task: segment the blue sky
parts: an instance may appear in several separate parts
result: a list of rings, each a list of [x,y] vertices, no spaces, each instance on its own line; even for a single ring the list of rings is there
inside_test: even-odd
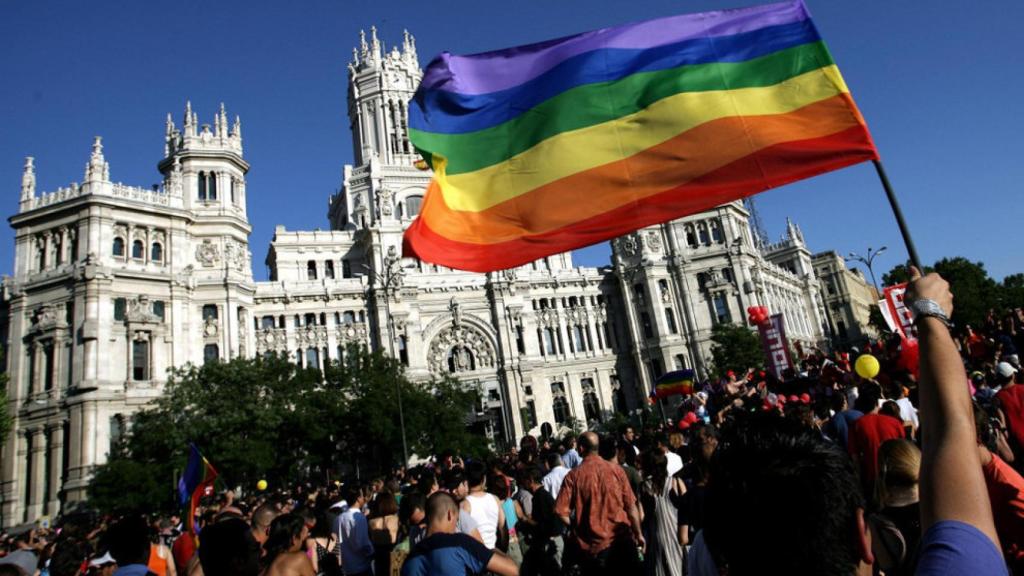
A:
[[[461,54],[501,48],[646,18],[752,4],[743,0],[641,0],[636,2],[564,0],[389,2],[312,0],[297,2],[228,1],[159,3],[123,0],[95,2],[15,2],[0,2],[0,189],[0,207],[7,216],[16,212],[23,157],[36,156],[38,189],[48,191],[81,179],[93,136],[102,134],[113,180],[146,187],[161,180],[155,166],[163,152],[164,117],[171,111],[179,124],[185,101],[190,98],[202,122],[210,122],[220,101],[242,117],[246,159],[252,164],[247,185],[255,272],[264,277],[263,260],[276,223],[295,229],[327,228],[327,198],[340,186],[342,167],[352,159],[346,107],[346,66],[361,29],[376,25],[388,46],[400,41],[403,27],[415,34],[422,64],[442,49]],[[924,261],[957,255],[983,261],[995,278],[1024,270],[1020,241],[1024,211],[1020,203],[1024,166],[1019,101],[1024,89],[1019,24],[1024,21],[1023,2],[905,2],[809,0],[808,4],[873,132]],[[771,237],[780,235],[788,215],[801,225],[812,250],[835,249],[842,253],[889,245],[875,266],[879,273],[906,258],[895,223],[871,165],[861,165],[761,194],[756,202]],[[0,272],[9,273],[13,264],[13,232],[0,233]],[[578,251],[577,263],[606,264],[610,249],[604,244]]]

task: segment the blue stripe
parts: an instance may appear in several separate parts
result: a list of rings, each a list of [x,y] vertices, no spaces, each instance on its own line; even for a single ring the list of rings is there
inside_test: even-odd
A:
[[[617,80],[636,73],[663,70],[689,65],[717,62],[742,62],[796,46],[821,40],[812,22],[808,20],[768,27],[735,35],[695,39],[648,49],[598,49],[566,60],[542,75],[512,88],[487,94],[469,95],[439,90],[418,90],[409,109],[410,127],[425,132],[454,134],[474,132],[504,123],[523,114],[544,101],[573,88],[584,85]]]

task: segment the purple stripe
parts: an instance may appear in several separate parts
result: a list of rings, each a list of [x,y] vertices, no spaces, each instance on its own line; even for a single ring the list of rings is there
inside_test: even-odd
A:
[[[483,94],[503,90],[526,82],[553,68],[566,59],[598,49],[609,48],[646,49],[691,39],[731,35],[752,31],[763,27],[798,22],[810,18],[802,0],[795,0],[790,2],[778,3],[739,9],[680,15],[598,30],[533,44],[466,56],[453,55],[444,51],[432,61],[425,72],[419,90],[441,90],[470,95]]]

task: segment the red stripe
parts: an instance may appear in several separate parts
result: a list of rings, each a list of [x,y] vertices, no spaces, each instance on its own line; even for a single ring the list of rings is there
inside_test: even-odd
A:
[[[543,257],[594,244],[617,237],[640,228],[708,210],[725,203],[793,182],[862,162],[879,158],[864,126],[858,126],[825,137],[789,142],[765,148],[687,183],[637,202],[550,232],[494,244],[476,244],[453,241],[431,230],[421,218],[417,218],[405,233],[403,255],[461,270],[486,272],[519,266]]]

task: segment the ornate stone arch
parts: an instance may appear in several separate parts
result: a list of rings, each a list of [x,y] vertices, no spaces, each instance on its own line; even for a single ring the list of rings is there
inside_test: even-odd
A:
[[[435,320],[428,329],[427,333],[431,335],[427,349],[427,364],[433,373],[456,373],[490,369],[495,368],[497,361],[497,347],[492,328],[484,322],[473,316],[464,315],[459,308],[458,303],[453,301],[450,313]]]

